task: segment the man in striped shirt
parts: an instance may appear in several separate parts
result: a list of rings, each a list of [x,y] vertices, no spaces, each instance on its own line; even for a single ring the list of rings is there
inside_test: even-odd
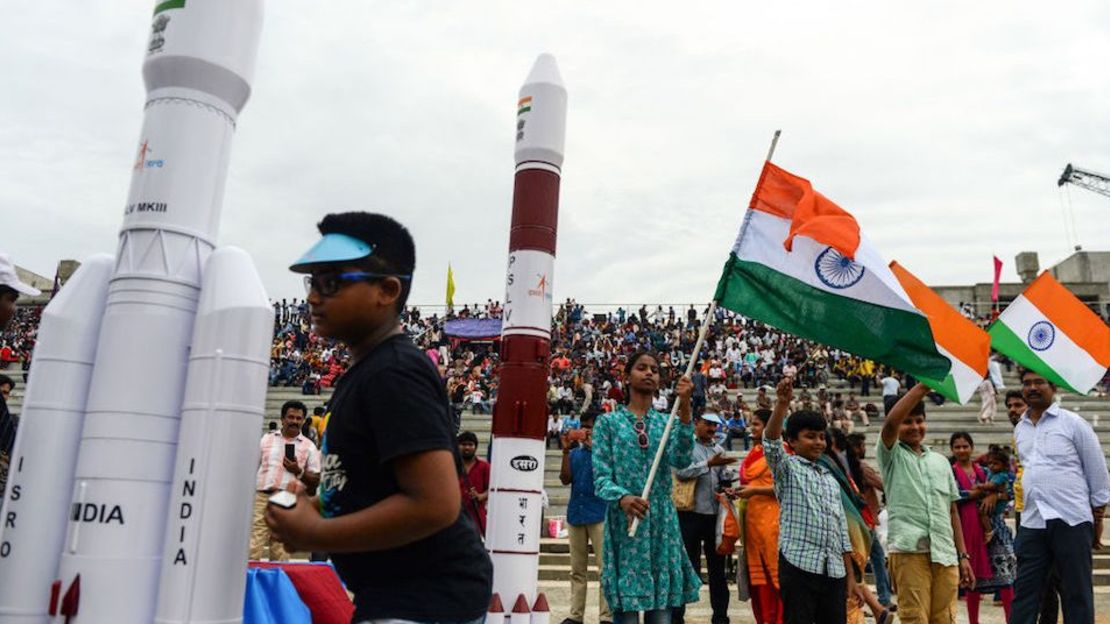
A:
[[[287,561],[289,556],[282,544],[272,538],[271,532],[265,523],[264,516],[270,495],[278,491],[288,489],[291,483],[300,480],[308,492],[314,492],[319,482],[321,467],[320,454],[315,444],[301,433],[307,411],[306,407],[301,401],[286,401],[281,407],[281,430],[266,433],[261,439],[250,547],[250,559],[258,560],[268,553],[271,561]],[[292,446],[293,460],[288,457],[287,446]]]
[[[847,597],[863,600],[854,575],[850,574],[852,550],[838,482],[828,470],[817,462],[825,450],[827,423],[822,415],[813,411],[797,411],[791,415],[784,435],[794,452],[793,456],[786,453],[782,437],[784,420],[792,399],[793,379],[785,376],[777,388],[777,402],[763,435],[765,457],[773,473],[775,494],[780,503],[779,578],[783,602],[783,624],[843,623],[847,619]]]

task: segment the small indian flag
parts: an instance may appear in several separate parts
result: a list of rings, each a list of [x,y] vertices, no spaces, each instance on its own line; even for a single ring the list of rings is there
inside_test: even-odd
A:
[[[993,347],[1021,365],[1042,375],[1049,381],[1083,395],[1101,380],[1110,364],[1110,327],[1058,282],[1046,270],[1021,295],[1010,304],[989,329]]]
[[[518,115],[531,111],[531,107],[533,98],[531,96],[521,97],[518,103]]]
[[[951,366],[950,360],[937,351],[928,319],[913,303],[874,246],[863,236],[853,216],[813,189],[809,181],[766,162],[738,237],[718,283],[715,299],[721,306],[804,338],[859,355],[923,377],[945,380]]]
[[[938,352],[951,362],[951,368],[947,376],[941,379],[919,377],[921,381],[949,399],[964,404],[974,395],[986,375],[990,350],[990,338],[988,334],[962,315],[916,277],[896,262],[890,262],[890,268],[915,306],[925,314],[928,320]]]

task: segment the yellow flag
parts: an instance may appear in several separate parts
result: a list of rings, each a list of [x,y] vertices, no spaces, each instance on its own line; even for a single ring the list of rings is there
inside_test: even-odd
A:
[[[453,271],[449,262],[447,275],[446,290],[446,304],[449,306],[453,306],[453,299],[455,291],[455,284],[453,276]]]

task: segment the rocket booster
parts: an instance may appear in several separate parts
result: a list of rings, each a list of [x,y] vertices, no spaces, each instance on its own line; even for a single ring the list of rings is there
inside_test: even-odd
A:
[[[85,261],[43,311],[30,379],[10,464],[9,483],[0,517],[5,518],[0,529],[0,619],[6,623],[39,623],[47,621],[48,599],[58,571],[58,559],[63,549],[74,470],[101,321],[114,259],[109,254],[98,254]]]
[[[154,614],[188,357],[203,268],[214,247],[236,118],[249,97],[262,20],[262,0],[190,0],[186,2],[156,2],[143,72],[147,93],[143,123],[102,323],[75,471],[69,527],[59,570],[64,614],[77,623],[150,624]]]
[[[523,601],[533,605],[536,594],[545,455],[546,403],[553,296],[553,280],[561,167],[563,162],[567,93],[553,55],[540,54],[519,93],[517,110],[514,188],[501,348],[500,389],[492,420],[491,477],[486,545],[494,565],[494,591],[508,605]]]
[[[265,292],[248,255],[238,248],[222,247],[213,253],[206,264],[191,349],[174,474],[168,527],[163,549],[156,623],[236,623],[242,620],[250,526],[253,507],[258,438],[262,428],[274,316]]]

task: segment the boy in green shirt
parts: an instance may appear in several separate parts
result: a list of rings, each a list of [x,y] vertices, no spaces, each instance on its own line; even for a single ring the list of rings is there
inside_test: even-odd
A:
[[[929,391],[928,386],[918,383],[895,403],[886,416],[877,450],[877,455],[884,482],[889,518],[889,563],[898,598],[898,617],[905,624],[949,624],[954,621],[958,587],[974,587],[975,578],[969,563],[955,501],[960,498],[950,464],[944,456],[929,449],[924,443],[926,428],[923,399]]]

